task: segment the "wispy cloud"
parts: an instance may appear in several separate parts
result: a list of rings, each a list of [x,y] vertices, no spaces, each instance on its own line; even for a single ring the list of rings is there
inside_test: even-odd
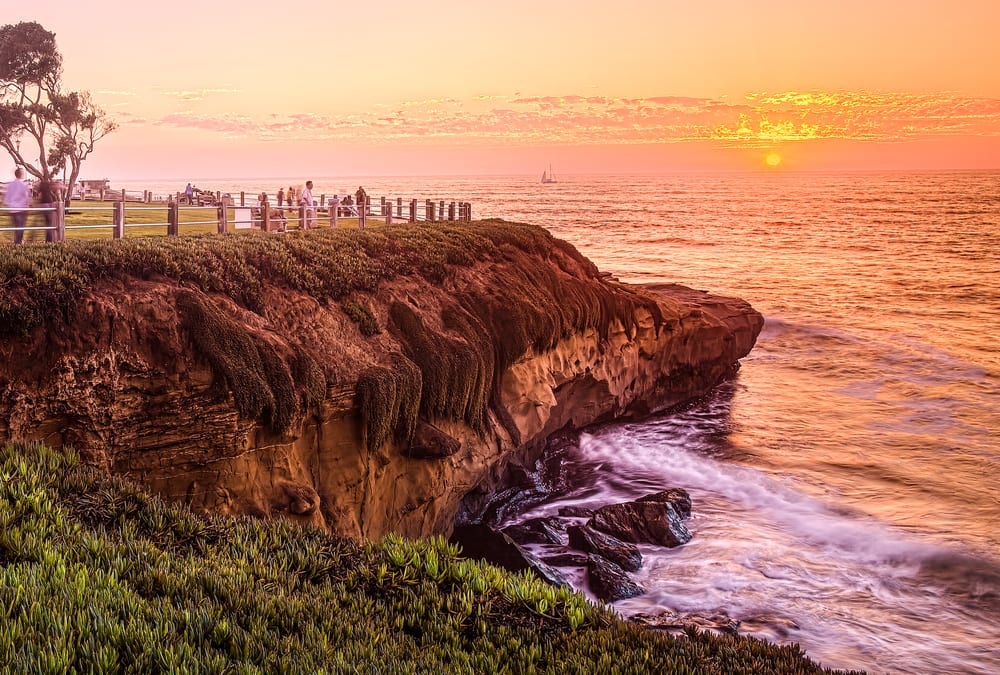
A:
[[[172,97],[182,101],[190,102],[195,101],[200,101],[210,96],[220,94],[239,94],[242,90],[229,88],[203,88],[205,89],[163,91],[161,93],[165,96]]]
[[[430,106],[453,105],[461,105],[461,103],[458,99],[450,98],[436,98],[432,99],[412,100],[401,102],[399,105],[403,107],[423,107]]]
[[[132,90],[99,90],[94,93],[104,96],[117,97],[134,97],[138,95],[136,91]]]
[[[195,128],[229,135],[279,140],[312,140],[335,139],[347,142],[384,143],[451,143],[590,144],[711,142],[730,147],[752,147],[817,139],[847,139],[884,142],[957,135],[1000,136],[1000,99],[970,97],[948,92],[929,94],[851,91],[752,92],[740,100],[668,96],[625,98],[602,96],[512,96],[480,95],[466,101],[448,98],[405,101],[379,106],[364,114],[324,115],[320,114],[268,115],[261,119],[233,113],[214,115],[178,112],[159,119],[155,124]],[[235,90],[220,89],[201,92],[231,93]]]
[[[246,116],[235,114],[211,115],[188,112],[179,112],[165,116],[154,122],[155,125],[188,128],[217,132],[229,136],[243,137],[260,135],[262,131],[261,124]]]

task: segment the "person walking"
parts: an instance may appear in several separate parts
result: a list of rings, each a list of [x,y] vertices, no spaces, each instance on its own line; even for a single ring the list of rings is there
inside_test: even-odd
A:
[[[311,229],[315,221],[315,204],[312,194],[313,181],[307,180],[305,184],[305,189],[302,191],[299,202],[303,209],[303,218],[302,223],[303,229]]]
[[[28,218],[26,209],[30,206],[31,196],[30,189],[24,179],[24,168],[18,167],[14,171],[15,179],[6,185],[4,197],[5,204],[9,209],[12,225],[15,229],[14,234],[14,244],[23,244],[24,229]]]
[[[190,181],[186,186],[185,190],[185,194],[187,198],[187,203],[192,206],[193,200],[194,195],[193,193],[194,189]]]

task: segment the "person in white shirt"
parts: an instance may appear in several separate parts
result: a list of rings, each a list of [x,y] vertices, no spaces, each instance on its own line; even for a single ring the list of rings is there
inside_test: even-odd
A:
[[[312,196],[313,181],[309,180],[305,182],[305,188],[301,193],[299,204],[304,206],[302,226],[303,229],[310,229],[315,223],[315,203]]]
[[[26,210],[30,205],[31,195],[29,187],[23,180],[24,170],[19,167],[15,169],[15,180],[7,184],[4,199],[6,205],[9,209],[12,224],[15,229],[14,238],[14,243],[19,244],[23,243],[24,230],[28,215]]]

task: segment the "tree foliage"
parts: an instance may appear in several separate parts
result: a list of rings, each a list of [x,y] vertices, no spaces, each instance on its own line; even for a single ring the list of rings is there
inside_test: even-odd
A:
[[[23,166],[30,175],[42,180],[50,180],[61,167],[68,171],[67,192],[71,191],[79,175],[83,161],[93,152],[95,143],[117,127],[93,102],[88,92],[62,92],[62,57],[58,50],[54,34],[34,21],[0,26],[0,144],[18,165]]]

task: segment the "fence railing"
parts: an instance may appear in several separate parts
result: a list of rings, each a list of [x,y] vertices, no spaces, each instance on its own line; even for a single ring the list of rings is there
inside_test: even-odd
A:
[[[377,203],[368,198],[363,207],[353,204],[344,204],[321,197],[320,201],[312,206],[272,205],[267,199],[246,206],[245,194],[241,193],[238,206],[234,200],[220,193],[214,205],[183,205],[172,195],[165,204],[153,205],[149,192],[139,206],[128,203],[124,189],[109,206],[72,206],[69,211],[63,202],[46,206],[12,209],[0,206],[0,232],[21,233],[21,237],[33,231],[45,232],[46,242],[65,242],[67,232],[93,230],[110,230],[112,238],[124,238],[130,228],[144,235],[164,234],[177,237],[183,228],[195,227],[204,233],[206,226],[215,225],[219,234],[242,229],[257,229],[267,232],[278,232],[293,229],[311,229],[323,226],[339,227],[341,219],[355,221],[361,229],[372,223],[388,225],[401,222],[471,221],[472,203],[429,199],[423,200],[381,197]],[[41,214],[44,224],[27,224],[18,228],[5,217],[14,211]],[[106,212],[108,217],[89,217]],[[160,220],[153,214],[161,214],[166,220]]]

